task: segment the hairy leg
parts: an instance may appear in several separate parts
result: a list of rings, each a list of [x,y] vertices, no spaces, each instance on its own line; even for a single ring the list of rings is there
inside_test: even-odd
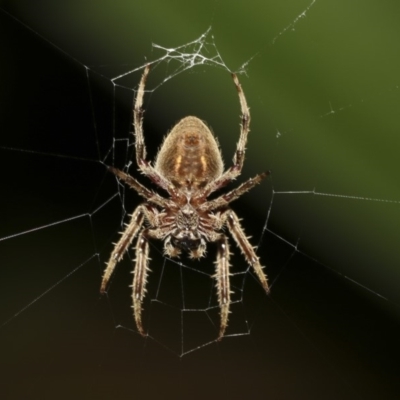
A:
[[[216,264],[216,273],[214,276],[216,279],[217,292],[220,311],[220,317],[221,319],[218,340],[223,338],[228,322],[230,303],[230,274],[229,270],[230,266],[229,261],[230,255],[228,239],[225,235],[221,235],[220,239],[217,242],[218,248]]]
[[[248,263],[253,269],[256,275],[260,281],[265,291],[269,294],[269,288],[268,281],[267,277],[263,271],[263,267],[261,265],[252,245],[251,245],[242,228],[238,216],[231,210],[227,210],[227,224],[229,228],[231,234],[238,246],[241,250],[245,258]]]
[[[145,211],[143,206],[138,206],[133,213],[130,221],[122,235],[120,239],[115,246],[103,275],[100,292],[103,293],[105,292],[110,278],[115,268],[116,264],[120,261],[140,229],[141,229],[144,219]]]

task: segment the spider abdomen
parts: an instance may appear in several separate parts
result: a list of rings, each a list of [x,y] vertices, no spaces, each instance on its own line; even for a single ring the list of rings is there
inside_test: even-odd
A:
[[[161,174],[178,186],[185,186],[189,188],[196,188],[201,187],[222,174],[223,166],[217,143],[209,128],[197,117],[190,116],[184,118],[176,124],[166,138],[158,154],[155,167]]]

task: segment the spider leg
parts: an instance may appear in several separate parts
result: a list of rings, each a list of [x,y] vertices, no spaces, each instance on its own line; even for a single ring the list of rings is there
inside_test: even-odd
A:
[[[134,276],[132,288],[133,288],[132,293],[133,307],[134,316],[137,328],[139,332],[142,336],[146,336],[143,327],[141,315],[142,309],[142,305],[146,292],[147,276],[150,271],[148,264],[150,260],[149,255],[149,247],[148,238],[159,238],[160,233],[160,229],[154,229],[146,228],[139,233],[138,239],[136,245],[136,255],[134,273],[133,271]]]
[[[255,273],[260,281],[265,291],[269,294],[269,289],[268,280],[266,275],[263,271],[263,267],[261,265],[252,245],[249,242],[241,226],[240,221],[234,211],[228,209],[227,214],[227,224],[229,228],[231,234],[238,246],[241,250],[245,258],[248,263],[253,269]]]
[[[137,164],[142,173],[149,177],[154,183],[166,190],[172,185],[161,175],[154,169],[146,159],[147,154],[146,149],[143,132],[143,100],[145,89],[146,80],[150,70],[150,65],[148,64],[145,68],[140,82],[134,106],[133,115],[134,113],[134,132],[135,142],[136,158]]]
[[[120,261],[140,229],[143,223],[145,214],[145,210],[143,206],[138,206],[133,213],[130,221],[126,229],[123,233],[120,239],[117,243],[111,255],[106,268],[103,275],[100,291],[101,293],[105,293],[110,278],[115,268],[116,264]]]
[[[139,332],[142,336],[146,336],[144,331],[141,318],[142,304],[146,291],[147,277],[149,271],[148,264],[149,258],[148,254],[149,252],[148,235],[149,229],[141,231],[138,238],[136,246],[136,264],[135,262],[133,285],[132,284],[133,291],[132,293],[134,316],[137,328]]]
[[[220,310],[220,320],[221,318],[218,340],[222,339],[228,323],[229,310],[230,304],[230,276],[229,269],[230,265],[229,263],[230,255],[228,239],[226,235],[221,235],[217,242],[218,246],[217,259],[215,263],[216,265],[216,274],[215,274],[218,298]]]
[[[204,203],[204,205],[200,207],[202,211],[208,211],[223,207],[229,205],[229,203],[235,200],[258,184],[265,178],[270,174],[269,170],[268,172],[262,173],[254,177],[249,179],[236,188],[220,196],[213,200]]]
[[[140,183],[133,177],[126,173],[116,168],[112,167],[107,168],[118,177],[118,178],[126,183],[140,195],[145,198],[150,202],[157,205],[161,207],[166,207],[168,204],[168,200],[164,198],[156,193],[148,189]]]
[[[207,185],[204,191],[206,197],[214,191],[224,186],[228,183],[236,178],[241,172],[243,166],[245,153],[245,148],[247,141],[247,137],[250,130],[250,112],[243,90],[236,74],[232,72],[232,77],[238,93],[241,110],[241,114],[240,135],[235,153],[233,159],[233,165],[219,177],[219,178]]]
[[[143,133],[143,100],[146,82],[148,74],[150,69],[150,65],[147,65],[145,68],[140,81],[136,98],[134,106],[134,124],[135,136],[136,158],[139,168],[142,160],[146,160],[146,150]]]
[[[236,74],[232,73],[232,77],[235,85],[238,92],[241,109],[241,129],[240,136],[239,140],[237,144],[237,148],[233,160],[233,164],[234,164],[231,168],[231,172],[227,171],[227,173],[231,175],[238,176],[242,170],[244,159],[245,152],[245,148],[247,141],[247,137],[250,130],[250,113],[245,96],[240,83]]]

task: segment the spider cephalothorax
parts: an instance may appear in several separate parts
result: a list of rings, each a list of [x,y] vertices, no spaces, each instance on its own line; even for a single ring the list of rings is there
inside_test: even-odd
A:
[[[134,130],[136,154],[136,160],[140,170],[156,184],[168,192],[169,198],[163,197],[142,185],[133,177],[113,167],[108,168],[117,176],[147,200],[137,207],[133,213],[131,219],[111,255],[101,283],[101,293],[105,292],[109,280],[116,264],[120,261],[135,237],[137,236],[133,289],[133,305],[135,321],[140,334],[145,335],[141,318],[142,303],[145,295],[148,270],[149,250],[148,239],[163,239],[165,254],[170,257],[178,257],[182,251],[188,253],[189,257],[197,259],[205,255],[207,242],[216,242],[218,247],[215,276],[221,317],[218,339],[222,338],[227,327],[230,302],[229,260],[230,256],[228,239],[222,229],[227,226],[232,236],[241,250],[246,260],[253,269],[265,290],[269,291],[267,278],[252,246],[249,242],[234,211],[230,209],[229,204],[253,187],[266,177],[268,173],[262,173],[248,180],[236,188],[212,200],[207,200],[208,196],[234,179],[241,173],[250,121],[249,109],[243,91],[236,75],[232,74],[235,85],[238,91],[242,114],[241,131],[232,166],[224,172],[222,157],[215,138],[204,122],[193,116],[186,117],[176,124],[166,137],[156,158],[154,166],[147,161],[142,126],[142,110],[145,82],[150,69],[149,64],[145,69],[140,82],[134,108]],[[146,220],[148,227],[143,226]]]

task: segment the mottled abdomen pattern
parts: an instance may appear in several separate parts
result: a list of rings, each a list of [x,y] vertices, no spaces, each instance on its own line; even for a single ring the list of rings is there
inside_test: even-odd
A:
[[[177,186],[188,186],[192,188],[199,188],[222,174],[223,170],[223,164],[219,154],[219,150],[218,145],[213,135],[207,125],[198,118],[193,116],[189,116],[177,123],[166,138],[157,156],[156,161],[155,168]]]

